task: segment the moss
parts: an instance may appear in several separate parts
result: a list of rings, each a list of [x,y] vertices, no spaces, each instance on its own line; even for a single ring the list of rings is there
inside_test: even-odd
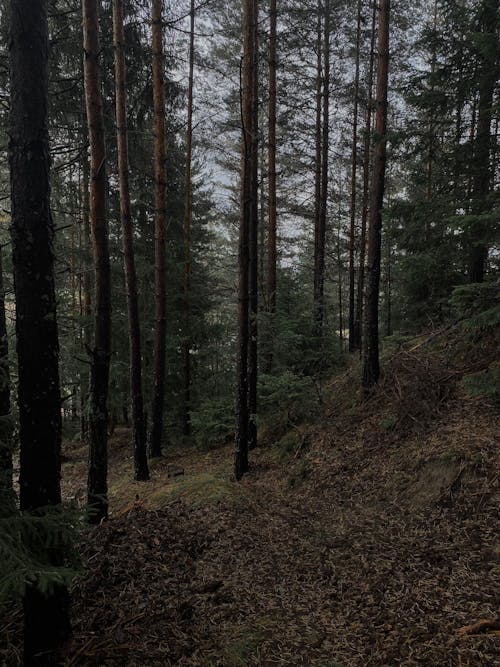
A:
[[[156,507],[162,507],[180,498],[190,505],[196,507],[221,503],[237,503],[241,496],[240,488],[226,476],[221,473],[199,473],[175,479],[151,494],[149,502]]]

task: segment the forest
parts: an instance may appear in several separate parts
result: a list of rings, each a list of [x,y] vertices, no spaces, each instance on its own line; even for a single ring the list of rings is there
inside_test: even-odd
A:
[[[6,667],[107,666],[275,667],[493,667],[500,664],[500,167],[500,0],[7,0],[0,4],[0,664]]]

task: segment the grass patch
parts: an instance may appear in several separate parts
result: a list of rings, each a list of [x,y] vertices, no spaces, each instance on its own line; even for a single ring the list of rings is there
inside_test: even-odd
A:
[[[260,658],[259,651],[260,647],[265,639],[273,634],[274,622],[269,618],[264,618],[249,626],[244,626],[237,628],[232,638],[230,638],[222,650],[223,664],[228,667],[246,667],[249,663],[251,658]]]
[[[241,496],[240,487],[222,473],[214,473],[204,472],[186,476],[171,481],[150,495],[150,503],[156,507],[162,507],[177,500],[181,499],[191,506],[197,507],[222,503],[237,503]]]

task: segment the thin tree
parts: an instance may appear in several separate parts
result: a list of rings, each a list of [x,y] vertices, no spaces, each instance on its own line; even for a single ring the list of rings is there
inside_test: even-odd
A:
[[[314,247],[313,270],[313,298],[314,310],[313,315],[316,322],[318,313],[319,275],[319,247],[321,204],[321,196],[322,152],[322,71],[323,67],[322,52],[323,44],[321,2],[318,0],[317,11],[316,42],[316,69],[315,122],[315,149],[314,172]]]
[[[479,218],[490,211],[489,194],[492,180],[491,155],[491,123],[493,115],[492,110],[495,88],[498,82],[499,65],[498,14],[499,4],[498,0],[484,0],[480,6],[479,25],[481,32],[481,38],[478,42],[479,54],[479,98],[477,116],[477,125],[474,149],[473,213]],[[487,224],[480,220],[474,226],[469,259],[469,278],[471,282],[483,282],[488,251],[487,244],[485,239]]]
[[[126,282],[129,330],[130,386],[131,391],[134,451],[134,474],[136,480],[149,480],[148,460],[147,461],[142,382],[141,336],[136,271],[134,253],[132,220],[129,181],[128,135],[126,106],[127,100],[126,94],[125,39],[123,21],[123,0],[113,0],[113,26],[115,57],[115,89],[119,179],[120,199],[120,212],[123,240],[124,263]]]
[[[8,337],[5,304],[5,295],[3,273],[2,249],[0,246],[0,518],[12,515],[16,510],[15,495],[13,485],[12,431],[12,423],[10,415],[10,385]]]
[[[16,305],[16,321],[20,458],[20,511],[42,517],[61,504],[60,475],[61,422],[61,401],[58,363],[59,351],[55,288],[53,243],[54,229],[50,208],[50,161],[48,123],[48,56],[49,52],[47,0],[11,0],[10,67],[10,140],[9,153],[11,177],[12,219],[11,229]],[[61,646],[70,633],[68,590],[62,583],[56,583],[48,590],[42,590],[36,577],[27,581],[24,597],[24,665],[59,665]],[[57,543],[47,546],[53,536],[38,536],[36,557],[56,568],[62,564],[62,555]],[[26,545],[30,548],[28,535]]]
[[[259,224],[258,215],[258,79],[258,1],[254,0],[253,19],[252,79],[251,139],[251,217],[249,235],[249,309],[249,324],[250,328],[248,356],[248,391],[249,413],[248,446],[250,450],[257,446],[257,394],[258,372],[258,228]]]
[[[352,149],[351,162],[351,190],[350,213],[349,261],[349,351],[352,352],[355,348],[355,329],[354,325],[355,315],[355,241],[356,231],[355,227],[356,219],[357,172],[358,130],[359,91],[360,63],[361,25],[361,0],[358,0],[355,54],[354,106],[353,115]]]
[[[250,228],[253,216],[252,163],[253,126],[252,121],[254,90],[254,76],[253,72],[255,37],[254,33],[255,17],[255,7],[254,0],[243,0],[243,53],[241,79],[241,118],[242,122],[241,161],[241,199],[238,256],[239,273],[238,344],[237,373],[237,421],[235,451],[235,476],[238,481],[248,470],[249,413],[248,394],[249,303]]]
[[[90,226],[89,175],[89,167],[87,151],[87,144],[85,150],[82,161],[82,220],[80,246],[82,253],[82,261],[81,298],[80,315],[83,323],[82,340],[83,348],[89,351],[91,344],[91,331],[90,324],[92,311],[91,306],[91,269],[89,260],[90,248]],[[81,394],[81,437],[83,442],[88,442],[88,429],[87,410],[89,383],[89,376],[87,368],[84,363],[80,376]]]
[[[389,30],[390,0],[381,0],[379,7],[378,30],[378,55],[376,105],[376,142],[374,152],[373,172],[368,235],[368,252],[365,309],[365,322],[363,342],[363,386],[368,388],[377,383],[380,375],[379,356],[379,300],[381,247],[382,212],[385,184],[388,80],[389,52]]]
[[[320,338],[323,332],[324,314],[325,253],[326,228],[328,197],[329,117],[330,71],[330,0],[325,0],[324,7],[323,59],[322,96],[321,160],[321,186],[317,240],[317,247],[315,309],[315,329],[317,334]]]
[[[159,457],[162,453],[165,391],[166,347],[166,154],[164,57],[163,52],[163,31],[162,0],[152,0],[153,95],[154,117],[154,171],[155,193],[155,323],[154,346],[154,381],[151,417],[151,429],[149,435],[149,453],[151,457]]]
[[[276,185],[276,128],[277,94],[276,76],[277,64],[277,5],[276,0],[270,0],[270,11],[269,15],[270,25],[269,50],[269,91],[268,114],[268,204],[268,284],[267,289],[268,309],[271,320],[271,332],[268,356],[265,370],[270,374],[273,364],[273,338],[274,318],[276,310],[277,270],[277,208]]]
[[[185,258],[184,271],[184,398],[183,431],[185,436],[189,436],[191,429],[190,409],[191,397],[191,363],[190,348],[191,344],[190,319],[191,273],[191,236],[192,214],[192,153],[193,131],[193,95],[194,73],[194,41],[195,19],[195,0],[191,0],[190,13],[189,60],[187,121],[186,144],[185,196],[184,245]]]
[[[373,109],[373,93],[374,59],[377,10],[377,1],[373,0],[370,51],[368,71],[366,111],[363,146],[363,182],[361,212],[361,226],[359,246],[359,263],[356,302],[352,344],[353,350],[361,349],[365,269],[366,247],[366,233],[368,214],[371,159],[371,133]]]
[[[94,345],[91,355],[91,371],[89,405],[89,456],[88,489],[89,522],[98,523],[108,515],[107,481],[107,460],[108,392],[111,346],[111,284],[106,203],[107,190],[105,138],[100,78],[99,59],[101,53],[99,35],[98,0],[83,0],[84,72],[85,92],[90,152],[90,220],[94,265]]]

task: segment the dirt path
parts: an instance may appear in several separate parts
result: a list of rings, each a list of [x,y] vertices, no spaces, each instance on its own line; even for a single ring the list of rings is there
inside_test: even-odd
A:
[[[275,463],[269,451],[257,452],[252,473],[238,486],[224,472],[231,469],[230,449],[207,455],[201,462],[194,452],[184,454],[185,477],[166,485],[160,464],[147,499],[93,533],[90,544],[85,547],[86,572],[75,592],[75,640],[69,664],[232,666],[288,666],[347,667],[404,665],[494,667],[500,654],[498,631],[457,638],[457,629],[483,618],[494,619],[498,605],[498,513],[492,488],[476,464],[474,475],[459,454],[456,462],[444,460],[436,450],[435,463],[419,477],[410,475],[411,442],[387,452],[352,438],[329,449],[323,444],[301,461],[291,462],[288,467]],[[482,417],[477,453],[490,472],[494,451],[494,422]],[[437,430],[452,436],[457,414],[449,416]],[[475,427],[473,409],[466,417],[470,426]],[[415,486],[403,483],[405,470]]]

